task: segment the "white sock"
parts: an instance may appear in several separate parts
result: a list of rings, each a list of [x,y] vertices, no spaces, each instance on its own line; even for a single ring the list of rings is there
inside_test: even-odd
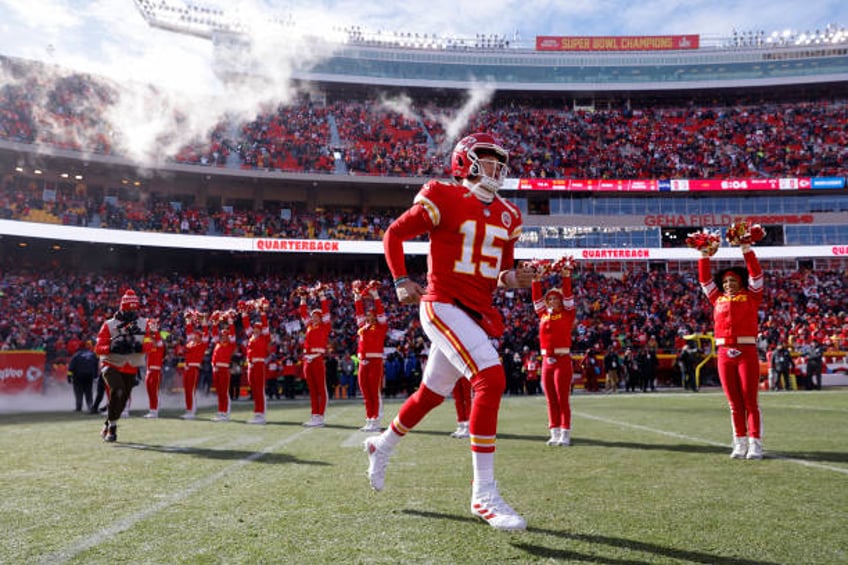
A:
[[[380,436],[378,447],[385,451],[391,452],[400,442],[403,438],[403,436],[396,434],[390,425]]]
[[[484,453],[472,451],[473,475],[474,488],[480,487],[494,483],[494,452]]]

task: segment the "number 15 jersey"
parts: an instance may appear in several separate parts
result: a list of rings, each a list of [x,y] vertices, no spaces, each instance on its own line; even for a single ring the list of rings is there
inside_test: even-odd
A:
[[[429,232],[430,246],[428,261],[428,285],[423,300],[459,304],[485,315],[492,307],[492,297],[501,271],[513,268],[514,246],[521,232],[521,213],[515,206],[497,195],[490,204],[483,203],[462,184],[430,181],[416,195],[413,206],[391,224],[384,237],[387,263],[395,278],[406,275],[402,242]]]

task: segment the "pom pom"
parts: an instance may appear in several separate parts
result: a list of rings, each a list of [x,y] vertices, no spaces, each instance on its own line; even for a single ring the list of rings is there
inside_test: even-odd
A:
[[[566,270],[573,271],[576,265],[575,260],[573,256],[567,255],[569,256],[564,256],[559,259],[550,266],[550,271],[555,272],[560,272]]]
[[[363,289],[364,284],[363,281],[359,280],[355,280],[352,284],[352,289],[353,293],[357,294],[361,294]]]
[[[709,231],[705,229],[705,230],[689,234],[686,239],[685,242],[688,247],[696,249],[699,251],[706,251],[711,256],[717,252],[721,242],[719,233]]]
[[[553,262],[549,259],[534,259],[526,263],[526,266],[532,269],[536,275],[536,276],[543,277],[547,276],[550,272],[550,269]]]
[[[316,295],[320,293],[325,292],[331,288],[326,284],[321,282],[317,282],[313,288],[309,289],[311,293]]]
[[[745,244],[750,245],[762,240],[765,234],[765,230],[758,224],[750,224],[744,220],[735,223],[729,227],[726,234],[726,238],[729,244],[733,246],[737,246]]]
[[[367,286],[367,290],[370,291],[378,291],[382,285],[380,281],[376,280],[370,280]]]

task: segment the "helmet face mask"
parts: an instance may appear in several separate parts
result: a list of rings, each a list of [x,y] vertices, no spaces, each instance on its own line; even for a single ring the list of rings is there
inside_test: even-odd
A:
[[[491,134],[483,133],[475,133],[464,138],[458,142],[452,154],[451,163],[451,173],[456,180],[463,179],[480,186],[488,192],[494,194],[501,188],[508,173],[508,153]]]

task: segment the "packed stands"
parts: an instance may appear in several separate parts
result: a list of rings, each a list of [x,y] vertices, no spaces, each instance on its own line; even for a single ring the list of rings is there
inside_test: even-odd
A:
[[[123,290],[132,286],[141,297],[143,312],[160,320],[161,329],[167,332],[172,355],[179,352],[178,344],[184,339],[184,312],[188,309],[209,311],[234,307],[238,301],[263,296],[271,300],[270,320],[277,358],[296,357],[302,334],[289,325],[300,319],[294,291],[298,286],[315,284],[314,275],[283,274],[252,276],[246,274],[212,275],[177,273],[112,274],[105,272],[92,273],[69,265],[49,267],[44,258],[33,254],[30,265],[6,258],[0,265],[0,349],[44,349],[50,363],[63,361],[73,353],[67,346],[92,337],[104,319],[112,313]],[[605,350],[610,344],[621,350],[656,340],[659,353],[673,353],[681,346],[681,336],[711,329],[711,308],[701,292],[695,276],[642,270],[617,278],[593,272],[588,263],[576,275],[574,283],[577,305],[577,322],[574,339],[575,352]],[[848,278],[845,273],[800,271],[795,273],[766,273],[766,292],[762,312],[761,333],[769,344],[789,343],[799,351],[814,341],[827,344],[834,351],[848,351]],[[501,345],[509,351],[538,350],[537,320],[527,290],[511,293],[498,293],[496,300],[509,328]],[[339,354],[356,351],[356,327],[350,292],[353,275],[337,272],[321,278],[331,285],[333,328],[330,347]],[[390,327],[399,333],[386,344],[404,353],[411,349],[418,355],[426,354],[426,342],[417,323],[417,309],[404,307],[394,299],[390,281],[384,274],[382,292]]]
[[[492,131],[499,135],[513,153],[514,175],[523,177],[644,179],[689,178],[754,178],[782,176],[845,176],[848,157],[848,134],[842,125],[848,120],[848,105],[845,100],[825,98],[803,102],[753,101],[737,98],[709,104],[658,104],[650,100],[588,110],[546,107],[533,99],[507,98],[492,102],[467,123],[466,131]],[[444,174],[447,153],[452,146],[435,116],[450,117],[450,109],[433,105],[433,101],[404,99],[405,113],[390,109],[395,102],[382,97],[344,97],[321,105],[305,96],[243,124],[219,123],[207,137],[166,156],[175,162],[276,171],[418,177]],[[120,134],[108,120],[109,109],[114,103],[114,87],[104,79],[78,74],[41,74],[39,65],[0,58],[7,74],[17,79],[0,88],[0,138],[101,154],[125,154]],[[343,149],[344,167],[336,167],[335,149]],[[237,161],[229,159],[231,151],[237,152]]]

